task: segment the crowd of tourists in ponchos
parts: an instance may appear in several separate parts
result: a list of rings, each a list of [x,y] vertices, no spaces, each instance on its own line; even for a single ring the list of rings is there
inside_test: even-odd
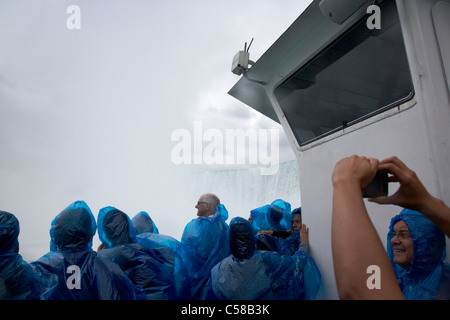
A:
[[[226,299],[231,300],[292,300],[315,299],[321,286],[321,274],[309,250],[309,229],[302,222],[301,208],[292,209],[289,203],[280,199],[251,211],[249,218],[235,217],[228,223],[228,211],[215,194],[205,194],[196,202],[197,217],[187,224],[180,242],[169,235],[162,235],[148,213],[142,211],[132,218],[114,206],[100,209],[96,220],[89,207],[84,201],[76,201],[54,217],[50,230],[50,251],[38,260],[30,263],[25,262],[19,252],[19,221],[13,214],[0,210],[0,299],[37,300],[200,300]],[[450,299],[450,267],[444,262],[446,255],[445,233],[423,213],[404,208],[400,213],[392,218],[387,235],[387,255],[397,282],[395,290],[401,289],[402,299]],[[341,259],[334,259],[336,278],[342,279]],[[102,243],[95,252],[92,247],[93,237],[97,230]],[[444,218],[450,210],[443,202],[437,202]],[[333,217],[338,214],[341,207],[337,206],[333,208]],[[333,253],[344,251],[334,245]],[[420,189],[420,183],[409,183]],[[333,222],[333,231],[338,222],[337,218]],[[439,220],[441,227],[449,224]],[[351,201],[363,201],[357,197]],[[356,256],[357,252],[347,252]],[[358,254],[365,258],[365,253]]]
[[[321,285],[321,275],[313,259],[308,253],[307,228],[303,225],[302,237],[301,207],[291,212],[290,204],[280,199],[251,211],[250,218],[236,217],[227,224],[228,212],[217,196],[209,193],[201,196],[197,204],[197,217],[187,224],[180,242],[171,236],[160,234],[156,225],[147,212],[142,211],[131,219],[126,213],[114,207],[105,207],[100,210],[96,219],[85,201],[77,201],[71,204],[53,219],[50,230],[50,251],[38,260],[30,263],[25,262],[19,253],[19,221],[13,214],[0,210],[0,299],[82,300],[107,300],[120,299],[135,300],[260,299],[314,299]],[[93,237],[97,231],[102,244],[94,251],[92,247]]]

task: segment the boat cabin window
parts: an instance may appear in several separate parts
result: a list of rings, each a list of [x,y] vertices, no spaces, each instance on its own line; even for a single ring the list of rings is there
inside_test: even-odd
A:
[[[370,30],[367,26],[367,15],[275,89],[275,95],[299,144],[303,146],[401,104],[413,97],[414,91],[395,0],[385,1],[380,5],[381,13],[381,29],[374,29]]]

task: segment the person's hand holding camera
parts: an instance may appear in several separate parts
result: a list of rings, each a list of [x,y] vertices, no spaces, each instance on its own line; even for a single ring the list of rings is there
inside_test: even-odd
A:
[[[418,211],[423,211],[425,205],[434,199],[424,186],[417,176],[415,172],[408,168],[401,160],[395,156],[381,161],[378,170],[382,172],[386,172],[393,175],[389,177],[389,182],[400,182],[400,187],[393,195],[389,196],[373,198],[369,199],[369,201],[381,204],[391,204]]]
[[[340,160],[335,166],[332,177],[333,186],[334,188],[342,186],[346,188],[350,188],[355,187],[361,190],[371,182],[376,175],[379,163],[378,159],[364,157],[360,157],[354,154],[353,156]]]

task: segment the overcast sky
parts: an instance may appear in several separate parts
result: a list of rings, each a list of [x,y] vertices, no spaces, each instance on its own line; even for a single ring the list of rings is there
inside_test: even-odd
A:
[[[192,171],[215,169],[207,166],[175,165],[170,157],[175,144],[171,139],[172,132],[183,127],[193,133],[194,121],[201,121],[205,128],[225,129],[280,129],[280,162],[295,159],[280,126],[228,95],[228,91],[240,78],[230,72],[232,57],[254,37],[249,57],[256,61],[305,9],[311,1],[289,0],[219,0],[118,1],[108,0],[65,1],[43,0],[2,0],[0,4],[0,209],[14,213],[21,222],[20,245],[25,250],[31,251],[33,246],[48,246],[50,223],[57,214],[75,200],[86,200],[96,217],[100,208],[110,205],[115,206],[132,216],[142,210],[150,213],[161,232],[180,238],[183,227],[196,215],[195,204],[201,191],[192,189]],[[73,3],[80,8],[80,29],[68,30],[66,23],[71,15],[65,11]]]

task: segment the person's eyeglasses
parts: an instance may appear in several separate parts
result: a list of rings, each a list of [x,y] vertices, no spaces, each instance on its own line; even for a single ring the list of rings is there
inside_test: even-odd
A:
[[[393,231],[388,233],[391,238],[395,238],[393,237],[397,236],[397,238],[403,240],[411,238],[411,236],[409,232],[405,231],[400,231],[397,233]]]
[[[197,205],[206,204],[210,204],[206,202],[201,202],[199,201],[198,200]]]

